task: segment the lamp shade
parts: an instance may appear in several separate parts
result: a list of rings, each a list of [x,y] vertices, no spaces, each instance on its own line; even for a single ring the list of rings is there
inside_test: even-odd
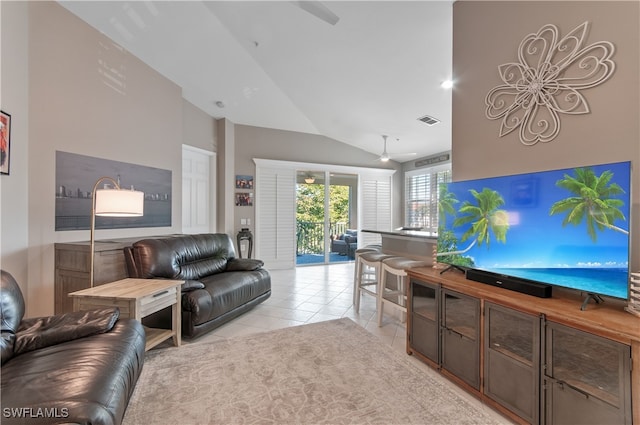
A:
[[[95,216],[123,217],[132,217],[143,216],[144,208],[144,192],[132,190],[120,189],[102,189],[96,190],[95,197]]]

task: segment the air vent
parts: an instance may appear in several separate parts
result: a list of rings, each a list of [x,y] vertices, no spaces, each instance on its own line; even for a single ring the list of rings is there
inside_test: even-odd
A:
[[[432,126],[440,122],[441,121],[433,117],[426,115],[425,116],[418,118],[418,120],[430,126]]]

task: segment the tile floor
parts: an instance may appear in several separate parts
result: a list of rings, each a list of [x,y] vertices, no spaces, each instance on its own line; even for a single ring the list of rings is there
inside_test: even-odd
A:
[[[270,270],[272,281],[272,293],[270,298],[250,311],[193,342],[183,340],[184,344],[204,342],[245,335],[315,322],[347,317],[359,324],[393,348],[406,355],[406,326],[400,320],[400,313],[394,309],[386,308],[382,327],[378,327],[375,300],[372,296],[362,295],[359,315],[353,309],[353,262],[341,264],[305,266],[289,270]],[[454,384],[450,384],[451,388],[471,403],[494,417],[497,423],[512,424],[512,422],[500,415]],[[445,378],[413,356],[406,356],[436,379],[448,382]]]
[[[289,270],[271,270],[272,284],[272,293],[270,298],[247,313],[222,326],[204,337],[208,340],[241,335],[345,317],[352,319],[396,348],[404,352],[406,337],[406,326],[401,322],[399,314],[393,315],[394,311],[388,308],[390,314],[386,314],[382,327],[377,327],[376,304],[372,296],[362,295],[359,315],[353,309],[353,263],[352,263],[299,267]]]

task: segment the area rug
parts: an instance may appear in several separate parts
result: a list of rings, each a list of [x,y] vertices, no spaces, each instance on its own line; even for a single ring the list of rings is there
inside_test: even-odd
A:
[[[344,318],[213,342],[197,343],[148,351],[143,370],[125,415],[124,425],[151,424],[433,424],[480,425],[497,424],[495,418],[475,407],[401,353],[384,344],[377,338],[349,319]]]

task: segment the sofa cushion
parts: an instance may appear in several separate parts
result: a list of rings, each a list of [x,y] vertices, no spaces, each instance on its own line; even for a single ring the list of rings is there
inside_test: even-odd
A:
[[[119,317],[119,308],[109,307],[106,308],[75,312],[52,316],[27,319],[23,321],[16,335],[14,346],[14,355],[77,339],[111,330]]]
[[[235,258],[235,250],[230,237],[226,234],[214,234],[182,235],[176,237],[145,239],[135,242],[132,246],[133,256],[136,266],[137,277],[146,278],[159,278],[193,280],[198,280],[202,277],[225,271],[228,259]]]
[[[270,291],[270,280],[268,272],[264,269],[259,269],[254,271],[238,271],[228,272],[207,276],[201,279],[206,288],[183,293],[182,298],[182,311],[190,313],[193,324],[198,325],[206,322],[224,314],[241,305],[246,303],[263,294]]]

